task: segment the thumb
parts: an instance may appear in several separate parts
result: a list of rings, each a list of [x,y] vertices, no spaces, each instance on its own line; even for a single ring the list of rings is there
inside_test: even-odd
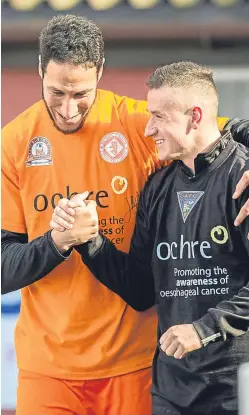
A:
[[[85,206],[89,206],[87,207],[91,210],[95,210],[97,209],[97,205],[95,201],[93,200],[85,200]]]
[[[83,201],[85,201],[89,194],[89,192],[87,191],[84,192],[76,195],[69,201],[68,206],[74,208],[79,207],[83,207],[87,204]]]

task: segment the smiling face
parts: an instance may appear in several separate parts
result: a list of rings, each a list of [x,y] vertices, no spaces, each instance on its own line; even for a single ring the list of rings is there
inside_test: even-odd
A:
[[[185,103],[185,99],[180,100],[182,91],[180,89],[176,90],[167,86],[161,88],[148,90],[148,109],[151,115],[145,131],[146,136],[152,136],[155,141],[158,151],[159,160],[166,160],[181,159],[187,154],[192,152],[196,144],[195,135],[195,131],[197,128],[198,121],[201,117],[201,111],[199,107],[190,108],[189,109]]]
[[[95,66],[91,67],[86,67],[79,65],[75,66],[65,63],[58,63],[52,60],[48,64],[43,77],[40,69],[39,69],[41,77],[43,78],[43,98],[48,112],[56,128],[64,134],[71,134],[77,131],[82,127],[87,116],[95,100],[98,81],[101,78],[103,67],[97,75],[97,70]]]

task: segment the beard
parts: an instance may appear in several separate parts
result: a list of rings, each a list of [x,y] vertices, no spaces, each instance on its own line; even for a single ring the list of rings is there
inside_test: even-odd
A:
[[[73,128],[69,130],[65,130],[59,127],[56,122],[52,113],[45,99],[44,94],[44,89],[42,85],[42,98],[46,108],[48,114],[55,128],[62,133],[66,135],[69,135],[74,133],[78,131],[82,128],[84,124],[88,114],[92,107],[96,99],[97,90],[95,93],[94,101],[90,107],[86,109],[85,113],[84,113],[81,121],[80,124]]]

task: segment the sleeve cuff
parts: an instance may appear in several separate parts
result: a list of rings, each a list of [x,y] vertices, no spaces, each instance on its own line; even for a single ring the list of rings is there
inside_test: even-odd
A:
[[[91,259],[101,251],[104,243],[105,242],[105,238],[100,234],[97,234],[99,235],[95,238],[85,243],[80,245],[74,246],[74,248],[78,253],[84,257],[86,256],[90,258]]]
[[[220,338],[221,334],[218,329],[214,320],[211,315],[208,313],[201,318],[193,323],[194,326],[204,346],[208,344],[209,342],[213,342]]]

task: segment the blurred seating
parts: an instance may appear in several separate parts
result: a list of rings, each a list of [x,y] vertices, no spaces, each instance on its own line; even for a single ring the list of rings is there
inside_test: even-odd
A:
[[[33,9],[43,2],[45,0],[9,0],[9,2],[12,8],[21,11],[29,11]]]
[[[123,0],[87,0],[87,2],[91,8],[92,8],[95,10],[107,10],[112,8],[118,5]]]
[[[49,3],[50,7],[57,11],[62,11],[69,10],[81,3],[83,3],[83,1],[81,0],[48,0],[48,5]]]
[[[240,3],[240,0],[210,0],[211,2],[212,3],[217,6],[222,7],[230,7]]]
[[[36,8],[39,5],[43,3],[48,4],[50,8],[58,12],[63,11],[70,10],[79,5],[83,6],[87,4],[94,10],[100,11],[103,10],[109,10],[121,4],[128,4],[132,8],[142,10],[150,9],[160,4],[164,4],[166,8],[168,3],[169,4],[176,8],[190,8],[202,3],[205,0],[5,0],[1,0],[1,4],[9,4],[13,9],[21,11],[29,11]],[[212,3],[215,6],[223,8],[235,6],[242,2],[248,3],[249,0],[206,0],[204,2]]]
[[[200,0],[168,0],[168,3],[172,5],[173,7],[178,8],[190,8],[197,5],[199,2],[200,4]]]
[[[138,9],[149,9],[155,6],[161,2],[161,0],[128,0],[128,2],[133,8]]]

